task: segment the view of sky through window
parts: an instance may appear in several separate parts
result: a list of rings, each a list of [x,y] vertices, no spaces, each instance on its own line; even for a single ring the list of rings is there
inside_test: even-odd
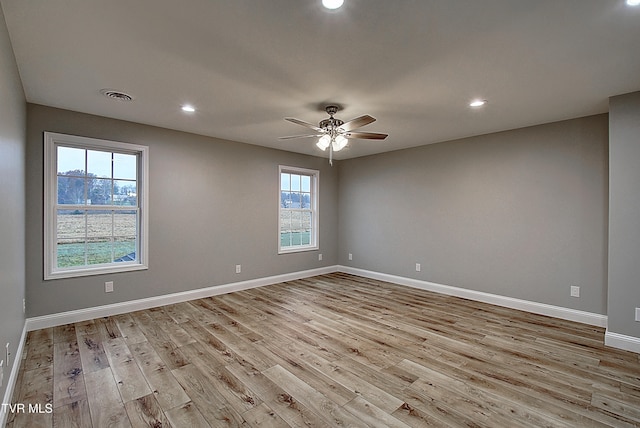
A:
[[[65,173],[69,171],[85,171],[85,161],[87,168],[86,172],[93,174],[97,177],[111,178],[111,152],[109,152],[68,147],[58,147],[58,156],[57,161],[58,169],[58,173]],[[137,157],[134,155],[115,153],[113,155],[113,178],[135,180],[137,168]]]

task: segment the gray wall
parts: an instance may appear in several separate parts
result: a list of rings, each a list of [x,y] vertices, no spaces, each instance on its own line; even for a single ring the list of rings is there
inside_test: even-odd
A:
[[[609,268],[608,291],[608,331],[629,336],[640,338],[640,323],[634,321],[635,308],[640,306],[640,130],[640,92],[610,98],[609,108],[610,156],[609,163],[610,167],[609,184],[610,199],[609,210]]]
[[[27,280],[27,313],[30,317],[114,303],[333,265],[337,264],[337,169],[329,167],[327,160],[313,157],[84,114],[37,105],[28,104],[27,158],[29,173],[27,180],[27,218],[26,249],[28,259]],[[43,131],[57,132],[146,145],[150,147],[149,267],[147,271],[48,281],[43,281],[43,206]],[[320,251],[277,255],[278,221],[278,164],[320,169]],[[115,291],[106,295],[104,291],[104,281],[114,281]],[[242,264],[242,274],[235,274],[235,264]],[[323,261],[318,261],[318,252],[323,253]]]
[[[608,117],[600,115],[453,141],[344,161],[339,164],[339,262],[348,266],[606,315],[607,305],[607,160]],[[581,298],[570,298],[570,285],[580,285]],[[415,263],[421,263],[422,272],[415,272]],[[353,261],[348,261],[347,254],[353,253]]]
[[[22,304],[25,292],[25,248],[24,244],[25,224],[25,140],[26,114],[25,99],[13,52],[8,35],[3,12],[0,5],[0,174],[2,184],[0,188],[0,344],[2,351],[0,359],[4,359],[4,345],[9,343],[16,362],[16,351],[24,323]],[[4,396],[11,367],[5,367],[5,379],[0,389],[0,398]]]
[[[25,292],[25,252],[28,316],[38,316],[338,264],[607,315],[611,332],[640,337],[639,324],[633,321],[634,308],[640,306],[639,265],[640,235],[636,223],[640,215],[640,175],[634,161],[640,158],[639,130],[640,92],[612,98],[609,115],[599,115],[442,143],[339,162],[333,169],[322,159],[42,106],[28,104],[26,137],[24,97],[3,20],[0,30],[1,67],[0,134],[0,167],[3,177],[0,229],[3,241],[1,258],[0,343],[17,343],[24,319],[19,308]],[[49,281],[42,281],[42,134],[44,130],[150,145],[150,267],[148,271]],[[277,164],[321,169],[320,251],[283,255],[277,255]],[[581,286],[581,298],[569,298],[569,285]],[[115,293],[105,294],[104,281],[115,281]],[[243,274],[235,275],[234,264],[243,264]],[[415,272],[415,263],[422,264],[422,272]],[[28,174],[25,188],[25,149]],[[23,239],[26,219],[26,249]]]

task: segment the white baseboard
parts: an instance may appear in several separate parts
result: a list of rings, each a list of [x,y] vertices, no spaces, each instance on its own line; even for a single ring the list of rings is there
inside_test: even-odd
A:
[[[339,265],[278,275],[160,296],[107,305],[30,318],[25,321],[25,330],[29,331],[109,316],[202,298],[305,278],[337,271],[439,293],[529,312],[606,328],[607,324],[607,316],[583,311],[503,296],[446,285],[372,271]],[[608,332],[605,337],[605,345],[640,353],[640,339]]]
[[[461,288],[420,280],[360,269],[344,266],[339,266],[338,271],[343,272],[411,287],[467,299],[534,313],[606,328],[607,324],[607,316],[603,315],[535,302]]]
[[[11,402],[21,363],[22,365],[22,357],[26,340],[27,330],[25,323],[20,340],[17,347],[13,364],[9,377],[7,381],[7,385],[2,403],[10,404]],[[1,406],[0,411],[0,428],[5,426],[9,415],[9,411],[7,406]]]
[[[605,334],[605,345],[619,349],[625,350],[637,353],[640,353],[640,338],[620,334],[611,332],[607,330]]]
[[[335,272],[339,269],[336,265],[320,268],[284,274],[215,286],[182,292],[142,299],[107,305],[71,311],[36,317],[28,318],[25,323],[26,329],[30,331],[110,316],[172,304],[259,287]]]

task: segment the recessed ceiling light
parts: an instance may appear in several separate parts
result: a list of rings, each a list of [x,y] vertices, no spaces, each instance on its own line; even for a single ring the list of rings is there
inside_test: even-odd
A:
[[[636,6],[640,5],[640,0],[628,0],[626,1],[627,5],[632,6]]]
[[[486,100],[478,99],[471,101],[469,104],[470,107],[480,107],[486,104],[487,102]]]
[[[186,104],[181,107],[182,111],[190,113],[195,112],[195,108],[192,105]]]
[[[322,0],[322,3],[325,8],[330,9],[337,9],[343,5],[344,0]]]

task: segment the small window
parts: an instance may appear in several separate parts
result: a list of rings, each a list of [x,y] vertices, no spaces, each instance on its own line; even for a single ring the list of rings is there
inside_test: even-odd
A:
[[[318,191],[319,171],[292,167],[280,166],[279,190],[279,232],[278,236],[279,248],[279,253],[283,253],[318,249]]]
[[[147,203],[148,147],[116,142],[45,132],[44,140],[45,148],[45,247],[44,251],[45,279],[72,277],[143,269],[147,269]]]

